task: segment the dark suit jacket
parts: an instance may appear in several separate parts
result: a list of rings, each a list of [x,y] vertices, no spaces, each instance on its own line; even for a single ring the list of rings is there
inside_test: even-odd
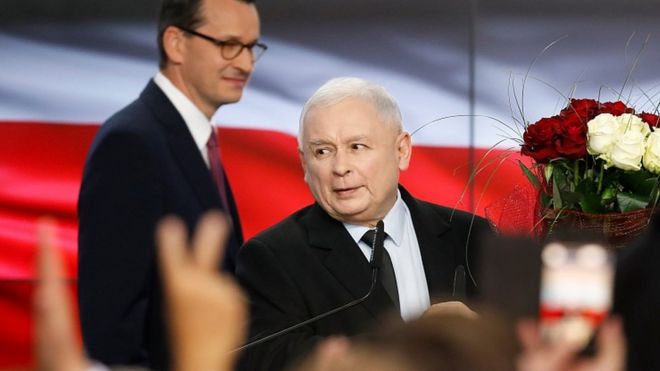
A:
[[[371,270],[368,262],[342,224],[328,215],[317,203],[301,210],[247,242],[239,251],[236,275],[251,299],[251,338],[267,335],[320,314],[365,295],[371,283]],[[458,265],[466,266],[466,255],[472,265],[477,256],[475,236],[488,228],[484,220],[477,217],[474,221],[469,247],[465,250],[473,214],[456,211],[450,221],[451,209],[416,200],[401,187],[402,198],[410,210],[420,249],[431,299],[451,296],[455,269]],[[279,370],[294,358],[305,353],[321,338],[334,334],[353,335],[362,331],[384,313],[394,310],[394,305],[382,285],[378,284],[367,302],[245,351],[240,368],[248,370]],[[475,295],[476,288],[468,276],[467,295]]]
[[[163,324],[161,290],[155,257],[154,228],[158,220],[169,213],[181,217],[191,231],[201,214],[208,210],[221,208],[220,197],[209,171],[182,117],[157,85],[151,80],[138,99],[111,117],[99,130],[88,154],[79,197],[79,264],[78,268],[80,313],[84,344],[91,357],[107,364],[141,364],[157,369],[165,368],[167,363],[166,337]],[[229,191],[230,207],[236,229],[229,246],[226,269],[233,270],[234,257],[242,240],[238,216]]]

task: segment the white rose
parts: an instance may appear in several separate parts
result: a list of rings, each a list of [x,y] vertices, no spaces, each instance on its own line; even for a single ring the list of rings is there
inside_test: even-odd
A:
[[[660,173],[660,131],[655,131],[650,134],[647,139],[646,150],[643,159],[643,163],[645,168],[653,173],[658,174]]]
[[[608,163],[604,166],[608,167],[612,165],[623,170],[634,170],[636,171],[641,169],[641,161],[646,148],[646,135],[639,131],[633,130],[628,130],[619,134],[616,139],[609,155],[603,157]]]
[[[587,149],[590,154],[594,155],[609,154],[617,135],[619,128],[619,122],[616,117],[608,113],[604,113],[597,116],[587,123],[588,129],[588,145]]]
[[[619,127],[619,131],[622,132],[633,131],[642,133],[646,137],[651,131],[650,126],[639,117],[635,115],[627,113],[625,113],[617,117],[616,117]]]

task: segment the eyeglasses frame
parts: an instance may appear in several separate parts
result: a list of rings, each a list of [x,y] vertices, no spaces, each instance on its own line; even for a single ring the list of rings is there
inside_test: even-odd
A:
[[[266,44],[256,41],[249,44],[243,44],[242,42],[233,40],[232,41],[220,40],[206,34],[180,26],[175,26],[179,29],[189,34],[208,41],[220,48],[222,57],[228,60],[232,60],[238,57],[242,53],[244,49],[248,49],[252,56],[253,62],[256,62],[267,51],[268,47]],[[228,45],[240,45],[241,47],[235,55],[229,57],[225,55],[224,49]],[[255,46],[259,48],[256,54],[254,48]]]

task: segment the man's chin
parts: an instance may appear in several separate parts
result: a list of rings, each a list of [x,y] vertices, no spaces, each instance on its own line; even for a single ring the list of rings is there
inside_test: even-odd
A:
[[[243,92],[243,88],[238,88],[230,86],[220,88],[217,98],[221,105],[226,104],[237,103],[242,98]]]
[[[353,208],[351,209],[334,209],[333,213],[329,213],[333,218],[345,223],[361,225],[366,225],[372,221],[364,214],[365,210],[364,208]]]
[[[242,94],[240,94],[233,96],[229,96],[223,97],[223,98],[219,105],[220,106],[227,104],[231,104],[236,103],[242,98]]]

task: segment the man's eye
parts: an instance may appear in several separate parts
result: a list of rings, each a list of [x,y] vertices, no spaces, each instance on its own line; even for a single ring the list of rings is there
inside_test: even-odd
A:
[[[315,150],[315,154],[318,156],[320,156],[325,155],[329,153],[329,149],[325,148],[318,148]]]
[[[361,143],[355,143],[351,145],[351,148],[354,150],[358,150],[367,148],[367,146]]]

